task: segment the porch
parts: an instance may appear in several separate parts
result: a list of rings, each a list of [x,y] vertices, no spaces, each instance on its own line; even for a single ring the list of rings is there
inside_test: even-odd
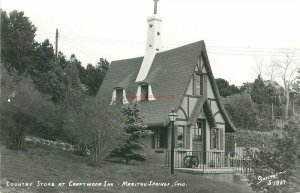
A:
[[[227,153],[219,151],[195,151],[179,150],[175,150],[174,155],[174,167],[176,171],[188,173],[196,173],[219,174],[229,174],[236,173],[241,174],[245,176],[249,175],[252,172],[251,167],[251,160],[238,155],[234,153]],[[170,168],[171,164],[171,151],[166,149],[165,154],[165,166]]]

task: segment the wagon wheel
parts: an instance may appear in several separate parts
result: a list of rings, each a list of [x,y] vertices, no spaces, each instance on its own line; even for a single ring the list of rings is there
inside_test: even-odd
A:
[[[187,155],[188,156],[185,156],[183,160],[184,166],[186,168],[191,168],[192,167],[192,163],[191,160],[192,162],[191,156]]]
[[[191,166],[196,167],[198,167],[199,163],[199,160],[197,156],[191,156]]]

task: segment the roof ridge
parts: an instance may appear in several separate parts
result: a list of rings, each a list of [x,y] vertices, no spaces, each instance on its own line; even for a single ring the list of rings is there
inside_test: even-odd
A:
[[[120,62],[129,60],[140,59],[144,57],[145,56],[141,56],[137,57],[130,58],[115,60],[111,61],[111,63],[116,62]]]
[[[174,48],[167,50],[162,51],[157,53],[157,54],[161,54],[166,52],[173,51],[177,49],[179,49],[190,46],[194,44],[204,44],[205,46],[204,40],[200,40],[195,42],[190,43]],[[141,56],[137,57],[129,58],[117,60],[112,61],[111,63],[114,62],[119,62],[129,60],[144,58],[144,56]]]
[[[200,40],[198,41],[182,45],[178,47],[167,50],[162,51],[157,53],[158,54],[165,53],[166,52],[173,51],[177,49],[181,49],[185,47],[188,47],[194,44],[196,45],[197,44],[205,44],[204,41],[205,40]]]

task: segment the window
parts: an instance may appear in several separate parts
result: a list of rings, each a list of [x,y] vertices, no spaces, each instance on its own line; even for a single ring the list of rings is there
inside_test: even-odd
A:
[[[224,133],[223,135],[224,129],[214,128],[212,129],[211,130],[211,139],[210,137],[211,143],[211,149],[223,150],[224,148],[224,143],[223,145],[224,141]]]
[[[202,95],[204,94],[203,89],[204,85],[203,87],[204,83],[204,76],[203,74],[199,74],[195,73],[194,76],[194,80],[193,78],[194,84],[194,93],[192,94],[197,95]]]
[[[197,64],[197,68],[196,69],[198,70],[195,70],[201,72],[202,70],[202,60],[201,59],[203,58],[199,58]]]
[[[223,137],[224,137],[223,129],[220,129],[220,149],[223,150],[224,150],[224,141]]]
[[[141,85],[141,101],[148,101],[149,97],[148,99],[148,85]]]
[[[200,76],[200,95],[203,95],[204,93],[204,76],[202,73]]]
[[[157,148],[167,148],[167,129],[158,129],[157,132]]]
[[[121,88],[117,88],[116,91],[116,103],[119,104],[123,104],[123,89]]]
[[[177,129],[177,148],[184,148],[185,146],[185,130],[184,126],[178,126]]]
[[[205,128],[204,124],[206,123],[200,119],[199,119],[196,125],[196,127],[193,127],[193,134],[192,132],[193,137],[193,141],[201,142],[202,140],[202,128]]]
[[[215,129],[211,129],[210,132],[210,148],[213,149],[217,149],[217,136],[218,134],[217,129],[213,128]]]

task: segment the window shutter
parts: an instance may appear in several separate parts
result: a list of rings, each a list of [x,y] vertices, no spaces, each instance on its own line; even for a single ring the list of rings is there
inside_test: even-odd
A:
[[[186,127],[186,148],[189,149],[190,147],[190,131],[191,131],[190,127]]]
[[[174,126],[175,142],[173,143],[175,143],[174,148],[176,149],[178,145],[178,139],[177,141],[178,133],[178,127],[176,126]]]
[[[210,131],[210,149],[213,149],[213,132],[211,128]]]
[[[224,138],[223,140],[224,136],[224,130],[222,129],[220,129],[220,143],[221,147],[220,145],[221,148],[219,149],[224,150]]]
[[[220,147],[220,129],[217,129],[216,132],[216,146],[218,147],[216,147],[219,151]]]

